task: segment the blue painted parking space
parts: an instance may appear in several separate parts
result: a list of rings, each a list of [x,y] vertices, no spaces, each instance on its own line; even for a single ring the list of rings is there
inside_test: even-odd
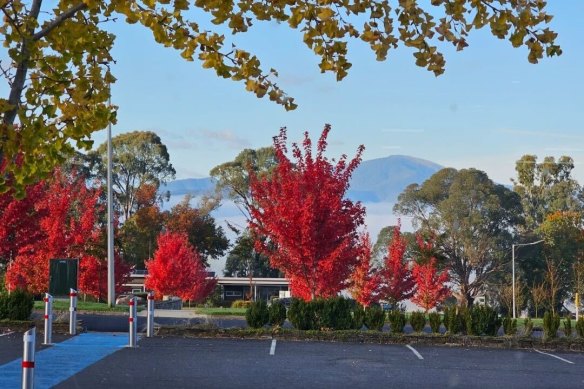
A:
[[[36,353],[35,362],[35,388],[50,388],[65,380],[98,361],[128,345],[128,333],[84,333]],[[22,359],[20,358],[0,366],[0,388],[21,388]]]

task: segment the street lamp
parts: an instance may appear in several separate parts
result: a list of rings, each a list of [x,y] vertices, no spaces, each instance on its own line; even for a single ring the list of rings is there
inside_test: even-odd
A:
[[[108,162],[107,167],[107,271],[107,279],[108,283],[107,296],[108,306],[113,307],[115,303],[115,291],[114,284],[115,286],[114,265],[114,236],[113,201],[112,178],[112,153],[111,125],[111,121],[108,126],[107,139],[107,158]],[[111,109],[111,91],[110,93],[109,105]]]
[[[515,247],[528,246],[537,244],[542,242],[545,240],[542,240],[544,239],[529,243],[513,244],[512,247],[512,293],[513,297],[512,302],[513,308],[512,306],[513,312],[513,319],[516,319],[516,310],[515,277]]]

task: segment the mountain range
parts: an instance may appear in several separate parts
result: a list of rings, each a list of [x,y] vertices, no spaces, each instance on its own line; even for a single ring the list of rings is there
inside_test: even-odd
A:
[[[352,177],[347,197],[353,200],[368,203],[389,202],[394,203],[401,192],[409,185],[413,183],[422,183],[438,170],[442,169],[442,166],[427,160],[403,155],[392,155],[387,157],[363,161],[355,171]],[[204,178],[193,178],[176,180],[168,183],[164,189],[169,191],[172,197],[190,194],[195,196],[212,191],[215,185],[211,177]]]

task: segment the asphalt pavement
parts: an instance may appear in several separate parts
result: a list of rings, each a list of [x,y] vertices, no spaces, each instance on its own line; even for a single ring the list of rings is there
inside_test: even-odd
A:
[[[357,344],[258,340],[166,338],[143,338],[136,349],[121,349],[71,377],[56,387],[61,388],[84,388],[105,387],[109,389],[134,387],[147,388],[268,388],[275,387],[298,388],[386,388],[391,387],[444,388],[572,388],[584,386],[584,354],[547,352],[540,350],[504,350]]]

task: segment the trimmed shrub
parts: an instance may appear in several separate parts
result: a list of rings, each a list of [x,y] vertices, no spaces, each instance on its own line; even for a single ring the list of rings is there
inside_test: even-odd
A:
[[[286,319],[286,310],[285,306],[281,303],[277,302],[273,302],[268,309],[269,317],[269,324],[272,326],[282,326]]]
[[[390,323],[391,328],[391,332],[395,334],[400,333],[402,333],[406,323],[406,317],[404,313],[402,311],[398,310],[393,310],[388,313],[388,319]]]
[[[24,290],[15,290],[9,294],[3,291],[0,295],[0,319],[17,320],[28,320],[31,315],[34,303],[33,296]]]
[[[250,327],[255,328],[260,328],[267,324],[269,320],[269,313],[266,302],[262,300],[251,303],[250,308],[247,308],[245,315],[247,323]]]
[[[575,327],[577,335],[578,336],[584,338],[584,319],[583,317],[579,317],[579,318],[576,322]]]
[[[554,338],[557,336],[557,332],[560,326],[560,319],[559,315],[555,315],[548,311],[544,315],[543,322],[544,336],[547,338]]]
[[[527,337],[531,337],[533,330],[533,323],[531,319],[530,318],[526,318],[525,317],[524,322],[523,336]]]
[[[316,320],[314,310],[314,305],[308,303],[301,299],[292,298],[291,305],[288,312],[288,319],[296,329],[303,330],[308,330],[315,329]]]
[[[364,325],[370,330],[374,330],[381,331],[385,323],[385,313],[382,308],[378,305],[373,305],[373,304],[368,307],[365,310]]]
[[[572,327],[571,318],[568,316],[567,316],[563,323],[564,325],[564,333],[566,337],[571,337],[572,335]]]
[[[436,312],[433,312],[429,313],[429,322],[432,333],[439,333],[440,331],[440,327],[442,319],[440,314]]]
[[[479,335],[496,336],[502,322],[494,308],[484,305],[479,306],[474,306],[468,309],[465,317],[467,334],[472,335]]]
[[[347,299],[340,297],[333,297],[322,301],[322,302],[315,301],[317,305],[315,312],[319,312],[320,322],[320,327],[325,329],[342,330],[349,330],[353,325],[353,318],[351,314],[351,303]]]
[[[447,331],[450,334],[458,334],[462,330],[464,322],[462,316],[458,310],[460,308],[456,306],[444,307],[444,316],[443,321]]]
[[[412,327],[415,332],[422,332],[425,327],[426,323],[426,318],[424,312],[418,311],[416,312],[412,312],[411,316],[410,317],[410,323]]]
[[[252,302],[253,301],[240,300],[236,300],[231,303],[231,308],[248,308],[251,306]]]
[[[511,316],[506,316],[503,320],[503,327],[505,335],[515,335],[517,332],[517,320],[510,317]]]
[[[359,304],[358,303],[353,306],[352,313],[352,329],[359,330],[363,327],[365,318],[365,311],[363,307]]]

